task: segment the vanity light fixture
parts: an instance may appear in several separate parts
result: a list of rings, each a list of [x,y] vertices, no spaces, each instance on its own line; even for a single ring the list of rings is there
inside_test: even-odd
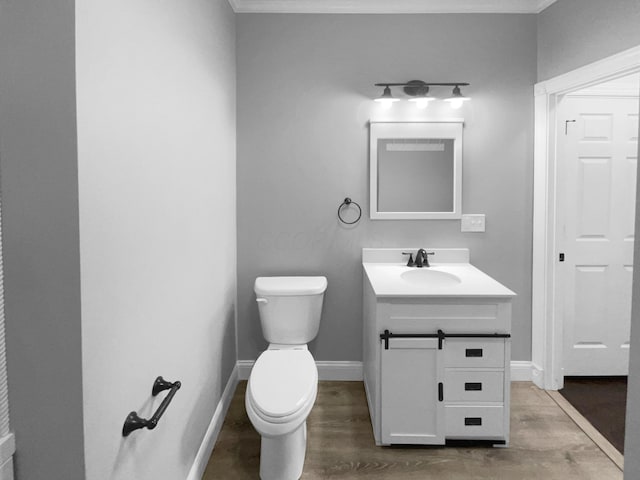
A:
[[[470,98],[463,95],[460,90],[459,85],[456,85],[453,90],[451,96],[445,99],[445,101],[449,102],[452,108],[457,109],[461,107],[464,102],[470,100]]]
[[[385,85],[385,87],[383,93],[380,97],[376,98],[375,101],[381,103],[383,107],[388,108],[390,107],[393,102],[396,102],[400,100],[398,99],[393,97],[391,93],[391,91],[389,85]],[[382,86],[384,85],[379,85]]]
[[[419,80],[412,80],[405,83],[376,83],[375,86],[384,87],[383,94],[374,100],[381,103],[386,107],[390,107],[393,102],[399,101],[399,99],[392,96],[391,87],[403,87],[404,93],[410,97],[409,101],[414,102],[417,108],[422,109],[426,108],[431,101],[436,99],[428,93],[431,86],[443,87],[444,86],[454,87],[451,96],[444,100],[449,102],[452,108],[460,108],[463,102],[470,99],[461,93],[460,86],[468,86],[470,83],[460,82],[426,82]]]

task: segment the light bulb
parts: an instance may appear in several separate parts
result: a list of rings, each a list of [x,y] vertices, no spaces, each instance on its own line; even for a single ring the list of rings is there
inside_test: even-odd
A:
[[[427,108],[429,104],[433,99],[432,97],[419,97],[417,98],[413,98],[409,100],[414,103],[415,103],[417,109],[425,109]]]
[[[383,108],[388,109],[386,108],[390,108],[392,103],[398,101],[399,99],[394,98],[391,93],[389,86],[385,86],[383,93],[380,97],[376,98],[375,101],[381,103]]]
[[[459,109],[462,106],[463,102],[469,100],[469,97],[464,96],[461,92],[459,86],[455,86],[451,96],[445,100],[450,103],[450,106],[455,109]]]
[[[455,98],[457,99],[453,99],[449,100],[449,101],[451,108],[456,109],[458,109],[462,107],[464,100]]]
[[[383,98],[385,99],[376,99],[375,101],[379,103],[383,109],[390,109],[392,105],[395,101],[398,101],[398,99],[390,98],[392,99],[387,98]]]

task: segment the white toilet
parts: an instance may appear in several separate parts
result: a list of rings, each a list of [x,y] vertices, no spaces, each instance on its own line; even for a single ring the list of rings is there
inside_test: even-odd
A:
[[[307,347],[307,343],[314,339],[318,332],[324,295],[327,285],[326,277],[258,277],[254,285],[264,338],[269,342],[269,347],[257,359],[250,375],[245,398],[245,407],[252,424],[261,436],[260,479],[265,480],[298,480],[302,474],[306,448],[306,419],[316,400],[318,375],[314,359]]]

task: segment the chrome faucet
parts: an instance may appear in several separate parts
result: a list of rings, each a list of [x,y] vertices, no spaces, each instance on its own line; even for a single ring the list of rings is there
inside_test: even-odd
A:
[[[434,252],[428,252],[424,249],[420,248],[416,254],[415,265],[415,266],[419,268],[426,267],[430,267],[430,265],[428,259],[428,255],[434,255]]]

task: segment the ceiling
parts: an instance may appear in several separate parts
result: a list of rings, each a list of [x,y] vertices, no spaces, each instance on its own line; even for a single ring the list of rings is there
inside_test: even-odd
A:
[[[557,0],[228,0],[236,13],[330,13],[341,14],[364,13],[387,14],[430,13],[539,13]]]

